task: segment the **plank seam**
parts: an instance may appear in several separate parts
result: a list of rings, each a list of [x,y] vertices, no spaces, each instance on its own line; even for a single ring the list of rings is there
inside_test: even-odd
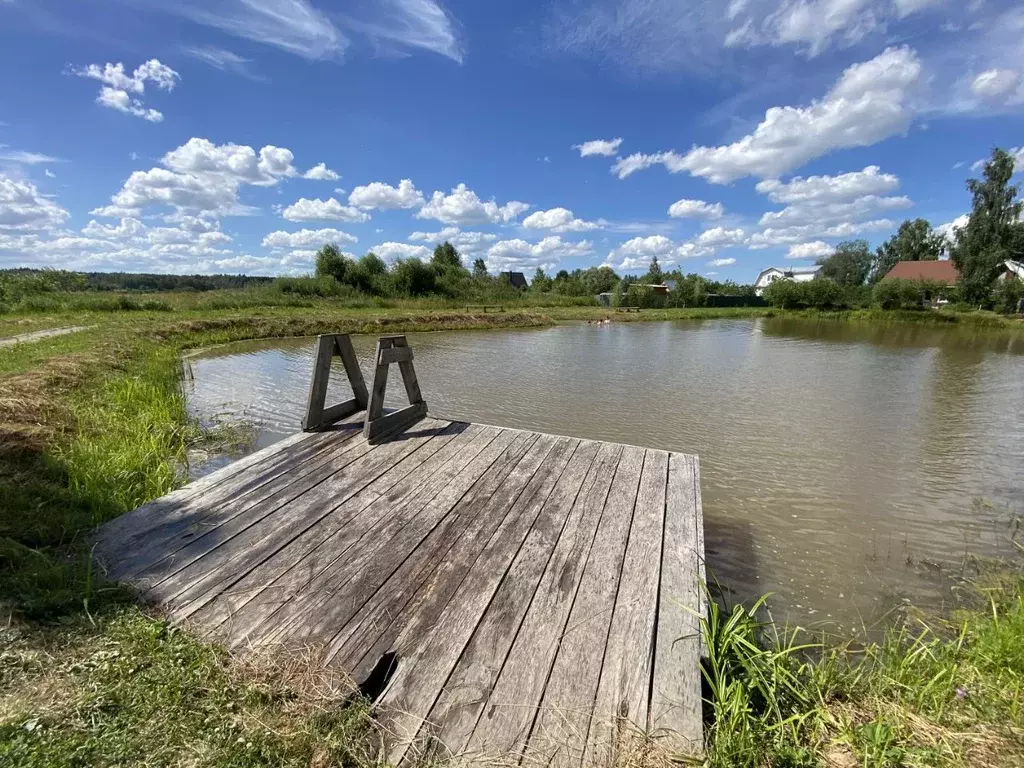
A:
[[[669,458],[666,464],[664,483],[665,491],[662,512],[661,541],[658,575],[658,585],[653,628],[651,642],[651,664],[649,684],[648,688],[647,725],[648,731],[652,726],[653,711],[655,699],[654,695],[655,679],[657,672],[657,641],[661,615],[662,595],[665,549],[666,525],[668,498],[668,483],[673,453],[669,454]]]

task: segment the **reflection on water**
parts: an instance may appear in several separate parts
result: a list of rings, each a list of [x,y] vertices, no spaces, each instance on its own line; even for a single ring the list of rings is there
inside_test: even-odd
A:
[[[979,335],[932,327],[887,328],[769,319],[762,320],[562,326],[545,330],[412,334],[417,370],[431,412],[439,416],[696,453],[700,455],[708,567],[728,594],[738,599],[773,591],[775,610],[794,620],[835,622],[842,631],[870,622],[904,599],[933,604],[943,599],[945,587],[929,573],[931,563],[957,560],[967,552],[992,555],[1006,547],[1007,511],[1024,508],[1024,418],[1024,343],[992,332]],[[190,359],[195,378],[188,383],[191,409],[200,417],[238,416],[261,424],[260,446],[296,431],[304,408],[313,346],[311,339],[251,342],[221,347]],[[353,339],[365,373],[369,372],[375,338]],[[347,397],[344,372],[334,369],[329,401]],[[404,395],[395,371],[391,394]],[[997,502],[994,508],[974,504],[981,497]]]

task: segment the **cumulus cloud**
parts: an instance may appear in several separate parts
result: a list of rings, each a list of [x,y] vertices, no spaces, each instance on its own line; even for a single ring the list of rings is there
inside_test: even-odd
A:
[[[338,200],[332,197],[327,200],[302,198],[285,208],[282,212],[282,217],[290,221],[308,221],[333,220],[357,223],[368,221],[371,217],[359,209],[341,204]]]
[[[278,231],[272,232],[265,236],[262,242],[263,247],[275,249],[297,249],[313,247],[318,248],[327,243],[341,244],[346,243],[356,243],[358,238],[346,232],[332,228],[325,228],[316,230],[304,229],[294,232]]]
[[[595,140],[587,141],[577,145],[573,145],[571,148],[579,151],[580,157],[597,156],[601,156],[610,157],[615,155],[623,141],[622,137],[609,140]]]
[[[620,179],[659,163],[673,173],[685,171],[714,183],[727,183],[748,176],[776,178],[799,167],[809,161],[838,149],[870,145],[907,130],[914,115],[910,97],[921,77],[921,64],[916,53],[908,47],[888,49],[874,59],[850,66],[824,98],[802,107],[772,107],[752,133],[731,144],[717,147],[693,147],[685,156],[671,150],[650,154],[635,154],[617,161],[611,169]]]
[[[845,222],[833,225],[811,224],[783,227],[769,227],[759,232],[752,233],[746,244],[753,250],[796,244],[817,238],[845,238],[868,232],[891,230],[897,225],[892,219],[874,219],[869,221],[855,222]]]
[[[984,101],[999,104],[1004,104],[1019,91],[1022,80],[1020,72],[1006,68],[994,68],[978,74],[971,82],[970,91],[974,96]]]
[[[157,110],[145,107],[140,97],[145,93],[146,84],[150,83],[160,90],[172,91],[180,79],[180,75],[174,70],[154,58],[137,67],[130,75],[126,71],[123,63],[108,63],[103,66],[94,63],[84,67],[70,69],[71,74],[96,80],[103,84],[96,102],[101,105],[154,122],[163,121],[163,114]]]
[[[536,211],[525,218],[522,223],[523,227],[529,229],[545,229],[558,233],[590,231],[604,226],[608,223],[602,219],[595,221],[587,221],[576,217],[571,210],[559,207],[543,211]]]
[[[627,270],[646,268],[655,256],[664,265],[670,265],[681,259],[712,255],[714,251],[713,247],[703,243],[687,242],[678,245],[665,235],[652,235],[636,237],[622,243],[608,254],[605,264],[620,269]]]
[[[31,181],[14,179],[0,173],[0,230],[48,230],[59,226],[69,218],[70,214],[51,200],[43,196]]]
[[[207,139],[194,137],[183,145],[167,153],[162,160],[162,164],[173,171],[198,175],[214,175],[236,179],[240,182],[260,186],[271,186],[277,184],[281,179],[298,175],[292,163],[295,155],[289,150],[271,145],[264,146],[257,154],[252,147],[230,143],[218,146]]]
[[[829,256],[835,251],[835,247],[819,240],[796,244],[790,246],[785,258],[795,260],[815,260]]]
[[[886,211],[906,209],[912,206],[913,202],[905,196],[882,197],[875,195],[867,195],[851,201],[828,203],[795,203],[779,211],[770,211],[763,214],[759,223],[763,226],[790,226],[806,224],[826,224],[863,219]]]
[[[335,181],[339,179],[340,175],[336,172],[328,168],[325,163],[321,162],[308,170],[303,174],[303,179],[314,180]]]
[[[411,179],[401,179],[397,188],[382,182],[373,182],[367,185],[355,187],[350,194],[348,201],[350,205],[369,210],[409,209],[423,205],[424,201],[422,193],[416,189]]]
[[[492,224],[508,224],[529,209],[530,205],[519,201],[512,201],[500,206],[493,199],[482,202],[475,192],[467,188],[465,183],[461,183],[447,195],[439,191],[435,191],[430,201],[416,214],[417,218],[426,219],[435,219],[446,224],[463,225]]]
[[[935,231],[943,236],[948,243],[954,243],[956,235],[956,230],[960,229],[966,226],[970,218],[969,214],[964,214],[951,221],[940,225],[935,228]]]
[[[780,203],[833,202],[842,202],[868,195],[882,195],[899,187],[899,178],[892,174],[881,173],[879,166],[867,166],[861,171],[845,173],[832,176],[826,175],[805,177],[795,177],[784,183],[776,179],[770,179],[759,182],[756,186],[756,191],[769,197],[772,201]]]
[[[680,199],[672,204],[668,210],[669,217],[677,218],[720,219],[724,213],[724,206],[720,203],[709,203],[701,200],[689,199]]]
[[[474,256],[479,254],[487,248],[489,244],[497,240],[497,234],[474,231],[463,231],[456,227],[446,227],[436,232],[417,231],[410,234],[408,239],[414,241],[423,241],[438,244],[448,241],[464,256]]]
[[[731,257],[729,258],[718,258],[710,260],[706,262],[706,266],[711,267],[716,267],[729,266],[735,264],[737,260]]]
[[[712,249],[741,244],[746,241],[746,233],[742,228],[728,229],[721,227],[715,227],[706,230],[700,233],[696,240],[697,245]]]
[[[515,270],[524,271],[541,267],[547,269],[554,267],[561,259],[589,255],[593,252],[593,245],[590,241],[566,242],[557,234],[543,238],[539,243],[530,243],[519,238],[496,242],[488,249],[486,258],[488,269],[492,271],[499,271]]]
[[[429,259],[432,254],[432,250],[424,246],[413,245],[406,243],[390,242],[386,242],[377,245],[370,249],[374,253],[386,261],[391,262],[401,259],[417,258],[423,260]]]

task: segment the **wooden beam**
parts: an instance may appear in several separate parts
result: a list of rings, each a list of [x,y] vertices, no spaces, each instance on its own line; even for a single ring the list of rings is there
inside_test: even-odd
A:
[[[427,404],[420,402],[392,412],[372,421],[367,421],[364,431],[364,435],[368,441],[373,442],[378,441],[396,432],[401,431],[424,418],[427,413]]]
[[[412,349],[408,347],[397,347],[383,350],[382,349],[379,364],[388,364],[398,362],[404,362],[411,361],[413,357]]]
[[[350,338],[347,334],[327,334],[318,336],[306,414],[301,423],[303,431],[313,431],[329,425],[358,411],[367,407],[368,397],[364,380]],[[354,396],[351,400],[326,408],[325,404],[332,360],[335,353],[340,356]]]

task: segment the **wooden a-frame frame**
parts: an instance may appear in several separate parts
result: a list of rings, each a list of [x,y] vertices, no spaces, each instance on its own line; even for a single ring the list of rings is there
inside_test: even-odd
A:
[[[368,395],[364,379],[350,338],[348,334],[327,334],[318,336],[306,414],[302,421],[302,430],[307,431],[315,431],[366,408],[368,404]],[[341,357],[354,397],[329,407],[325,406],[328,383],[332,359],[336,353]]]
[[[376,442],[411,425],[425,417],[427,413],[427,405],[424,401],[421,393],[413,364],[413,354],[404,335],[381,337],[377,345],[375,358],[376,366],[364,428],[364,435],[369,442]],[[398,362],[410,405],[385,415],[383,409],[389,366],[394,362]]]

